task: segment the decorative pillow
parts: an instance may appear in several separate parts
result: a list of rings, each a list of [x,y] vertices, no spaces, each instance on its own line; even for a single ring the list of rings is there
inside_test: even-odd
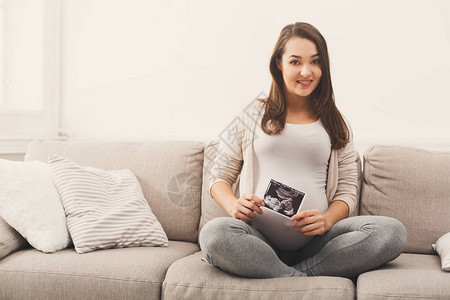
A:
[[[2,218],[0,216],[0,260],[12,253],[26,247],[28,244],[24,238],[15,230]]]
[[[56,188],[51,176],[50,167],[46,163],[39,161],[35,161],[23,162],[0,159],[0,209],[1,217],[12,227],[16,230],[35,248],[43,252],[49,253],[64,249],[70,244],[70,237],[67,228],[65,214]]]
[[[436,244],[432,245],[433,249],[438,253],[441,259],[442,269],[446,271],[450,271],[450,232],[445,234],[437,240]]]
[[[84,253],[100,249],[145,246],[168,246],[168,239],[162,227],[145,199],[140,185],[135,176],[129,169],[119,170],[105,170],[80,165],[68,159],[50,153],[49,160],[54,180],[60,194],[67,219],[68,228],[77,253]]]

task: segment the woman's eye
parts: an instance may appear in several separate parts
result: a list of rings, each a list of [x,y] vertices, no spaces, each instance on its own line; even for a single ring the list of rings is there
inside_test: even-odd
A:
[[[319,59],[315,59],[315,61],[314,59],[312,63],[315,64],[320,64],[320,60]]]
[[[292,63],[290,64],[298,65],[296,64],[301,64],[297,61],[295,60],[290,62]]]

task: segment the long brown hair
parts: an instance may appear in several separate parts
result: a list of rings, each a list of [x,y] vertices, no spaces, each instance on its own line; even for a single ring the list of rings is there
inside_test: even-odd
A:
[[[293,37],[299,37],[307,39],[311,41],[315,44],[319,54],[322,73],[321,79],[318,85],[309,98],[312,103],[313,111],[315,118],[320,118],[322,123],[330,138],[332,149],[339,149],[344,147],[349,141],[349,131],[341,114],[335,104],[334,95],[331,80],[329,58],[326,42],[324,38],[318,30],[313,26],[307,23],[300,22],[283,27],[270,60],[270,71],[272,75],[272,82],[269,94],[267,98],[258,100],[265,102],[265,111],[261,123],[261,128],[266,134],[273,135],[280,134],[284,128],[287,111],[286,106],[285,87],[282,73],[277,66],[277,60],[281,61],[285,50],[285,46],[288,40]]]

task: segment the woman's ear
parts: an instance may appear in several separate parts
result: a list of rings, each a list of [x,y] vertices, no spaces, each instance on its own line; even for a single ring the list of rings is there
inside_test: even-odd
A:
[[[276,62],[277,66],[281,73],[282,70],[281,67],[281,62],[277,57]]]

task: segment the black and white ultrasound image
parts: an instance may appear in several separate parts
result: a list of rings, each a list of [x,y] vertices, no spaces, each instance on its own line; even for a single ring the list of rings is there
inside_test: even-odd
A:
[[[269,184],[264,195],[264,199],[265,206],[288,217],[292,217],[298,210],[299,207],[305,196],[305,193],[273,179],[272,178]]]

